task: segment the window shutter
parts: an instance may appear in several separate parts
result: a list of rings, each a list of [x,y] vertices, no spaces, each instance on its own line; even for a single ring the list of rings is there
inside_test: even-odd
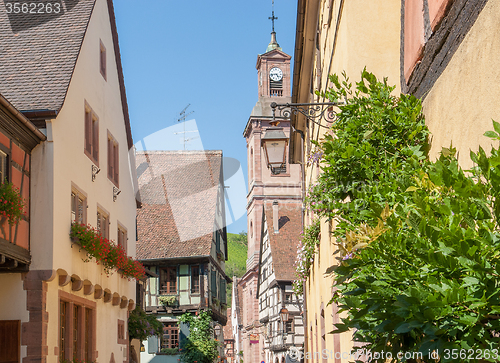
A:
[[[156,336],[149,336],[147,342],[148,340],[148,353],[151,354],[156,354],[158,351],[158,345],[159,347],[158,341],[158,337]]]
[[[93,153],[92,156],[97,163],[98,161],[99,137],[99,133],[98,128],[99,130],[98,124],[98,120],[91,120],[93,128],[92,131],[93,131],[92,140],[92,149]]]
[[[119,180],[118,176],[119,174],[119,163],[118,156],[119,158],[118,149],[118,145],[116,144],[113,145],[114,153],[114,178],[113,176],[114,181],[118,184]]]
[[[226,282],[224,278],[220,278],[220,299],[221,303],[226,303]]]
[[[113,153],[112,140],[108,138],[108,177],[112,179],[113,177],[113,167],[112,163],[113,159]]]
[[[92,136],[92,117],[90,112],[89,111],[85,111],[85,149],[91,156],[92,154],[92,148],[91,144]]]
[[[216,271],[211,271],[211,289],[212,295],[213,297],[217,297],[217,278]]]

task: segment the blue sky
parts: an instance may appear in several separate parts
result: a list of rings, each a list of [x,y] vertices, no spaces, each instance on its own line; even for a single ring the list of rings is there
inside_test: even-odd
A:
[[[228,232],[236,233],[247,230],[244,208],[247,174],[246,144],[242,134],[251,111],[257,100],[257,75],[255,67],[258,54],[264,52],[270,40],[272,0],[232,1],[220,0],[214,1],[120,0],[114,2],[126,88],[134,142],[139,143],[152,135],[170,135],[164,143],[154,144],[154,149],[183,149],[183,135],[187,138],[186,149],[204,148],[208,150],[223,150],[224,157],[229,157],[227,164],[234,164],[239,160],[243,172],[240,178],[227,189],[233,217],[236,221],[228,225]],[[295,38],[296,0],[275,0],[275,28],[278,42],[285,53],[293,56]],[[179,113],[189,104],[187,112],[195,111],[187,117],[186,131],[199,131],[183,134],[184,127],[177,122]]]

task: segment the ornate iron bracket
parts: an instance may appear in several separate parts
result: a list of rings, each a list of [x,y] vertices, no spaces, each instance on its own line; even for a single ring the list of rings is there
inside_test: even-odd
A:
[[[278,104],[274,102],[270,104],[273,114],[273,122],[276,116],[281,118],[290,119],[291,115],[302,114],[310,121],[322,127],[329,128],[321,123],[321,119],[331,124],[335,121],[337,113],[333,108],[333,106],[345,105],[344,102],[313,103],[294,103]],[[276,115],[276,110],[278,110],[280,114]]]

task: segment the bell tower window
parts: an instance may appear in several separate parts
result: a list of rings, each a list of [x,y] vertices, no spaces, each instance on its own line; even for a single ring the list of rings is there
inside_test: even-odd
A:
[[[283,72],[280,68],[276,67],[274,67],[269,71],[270,91],[270,97],[281,97],[283,94]]]

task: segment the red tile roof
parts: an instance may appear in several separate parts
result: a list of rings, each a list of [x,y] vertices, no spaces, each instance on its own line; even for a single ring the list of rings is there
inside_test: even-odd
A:
[[[220,189],[219,184],[222,180],[222,151],[150,151],[146,152],[138,152],[136,158],[137,171],[142,208],[138,210],[138,229],[137,258],[141,260],[197,256],[209,256],[211,248],[216,215],[218,194]]]
[[[278,221],[279,233],[274,233],[273,222],[273,215],[272,202],[266,202],[264,210],[268,229],[269,239],[272,257],[272,263],[277,281],[292,281],[296,279],[295,272],[294,263],[296,259],[298,244],[301,238],[302,228],[302,213],[301,206],[297,204],[288,204],[281,201],[278,207]]]
[[[225,340],[229,340],[234,339],[232,329],[232,325],[231,308],[227,308],[227,322],[225,326],[223,328],[223,335]]]

